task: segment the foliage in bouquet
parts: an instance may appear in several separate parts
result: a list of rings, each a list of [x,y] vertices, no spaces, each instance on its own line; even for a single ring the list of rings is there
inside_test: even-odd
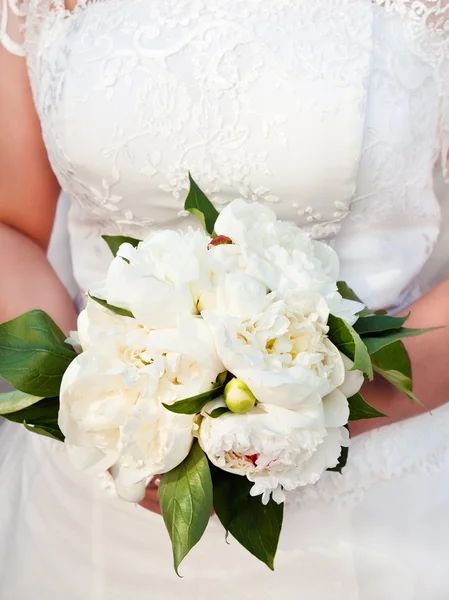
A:
[[[106,279],[90,291],[86,309],[79,316],[78,329],[68,340],[46,313],[34,310],[0,326],[0,373],[16,390],[0,396],[0,414],[27,427],[31,431],[63,441],[74,467],[93,473],[110,470],[119,496],[134,503],[141,499],[152,476],[163,474],[159,494],[162,514],[172,541],[175,569],[203,535],[213,508],[224,527],[250,552],[272,569],[282,525],[284,494],[315,483],[329,470],[342,472],[348,456],[350,421],[384,416],[366,402],[360,392],[364,379],[372,380],[375,372],[414,400],[410,362],[401,339],[426,331],[404,328],[406,319],[368,310],[345,283],[338,282],[338,259],[334,251],[292,224],[277,220],[273,211],[259,204],[235,200],[219,213],[192,179],[185,208],[199,219],[203,229],[151,232],[143,241],[121,236],[103,236],[114,255]]]

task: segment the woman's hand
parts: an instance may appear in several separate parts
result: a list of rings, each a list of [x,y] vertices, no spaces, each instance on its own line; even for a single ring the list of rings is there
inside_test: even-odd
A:
[[[447,352],[449,348],[449,316],[449,279],[411,305],[403,314],[412,313],[405,326],[413,328],[443,327],[432,332],[415,337],[407,338],[403,341],[411,358],[414,392],[422,404],[411,401],[406,396],[380,377],[365,384],[361,391],[366,401],[388,416],[384,418],[364,420],[351,423],[350,429],[353,436],[373,429],[418,415],[436,408],[449,401],[449,371],[447,359]]]
[[[162,514],[161,513],[158,497],[158,488],[161,480],[160,476],[155,476],[147,487],[146,490],[144,499],[138,504],[146,509],[158,514]]]
[[[138,504],[146,509],[158,514],[161,514],[160,504],[158,498],[158,490],[161,480],[161,476],[155,476],[146,489],[145,498]],[[212,515],[215,513],[212,511]]]

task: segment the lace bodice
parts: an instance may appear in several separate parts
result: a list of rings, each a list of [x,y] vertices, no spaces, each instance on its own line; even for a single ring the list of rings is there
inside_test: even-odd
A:
[[[433,169],[439,155],[446,156],[449,136],[449,111],[445,94],[448,87],[448,0],[274,0],[207,0],[126,0],[82,0],[72,14],[65,10],[61,0],[2,0],[1,39],[9,50],[26,56],[36,105],[51,163],[64,191],[72,200],[70,227],[75,276],[83,289],[103,273],[110,257],[99,236],[102,232],[141,235],[149,227],[182,227],[190,221],[182,210],[189,169],[218,206],[238,195],[274,205],[279,215],[309,229],[314,236],[334,243],[342,261],[342,274],[371,306],[393,306],[412,292],[413,282],[433,249],[440,227],[439,207],[433,189]]]

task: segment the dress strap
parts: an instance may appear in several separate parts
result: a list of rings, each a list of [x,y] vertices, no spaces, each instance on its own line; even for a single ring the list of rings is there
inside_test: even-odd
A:
[[[28,8],[28,4],[29,0],[0,0],[0,43],[10,52],[19,56],[24,56],[25,52],[24,47],[24,29]]]

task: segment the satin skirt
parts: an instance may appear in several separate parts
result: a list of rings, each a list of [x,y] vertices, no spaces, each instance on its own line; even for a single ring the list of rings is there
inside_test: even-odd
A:
[[[75,471],[68,462],[63,445],[30,433],[16,424],[0,423],[0,600],[231,600],[271,600],[279,595],[285,600],[449,600],[449,404],[429,414],[359,436],[353,440],[349,463],[344,475],[328,472],[317,485],[291,495],[287,503],[283,530],[274,573],[230,539],[226,544],[223,528],[215,517],[211,519],[205,536],[181,566],[181,579],[174,574],[169,539],[161,517],[120,500],[98,480]]]

